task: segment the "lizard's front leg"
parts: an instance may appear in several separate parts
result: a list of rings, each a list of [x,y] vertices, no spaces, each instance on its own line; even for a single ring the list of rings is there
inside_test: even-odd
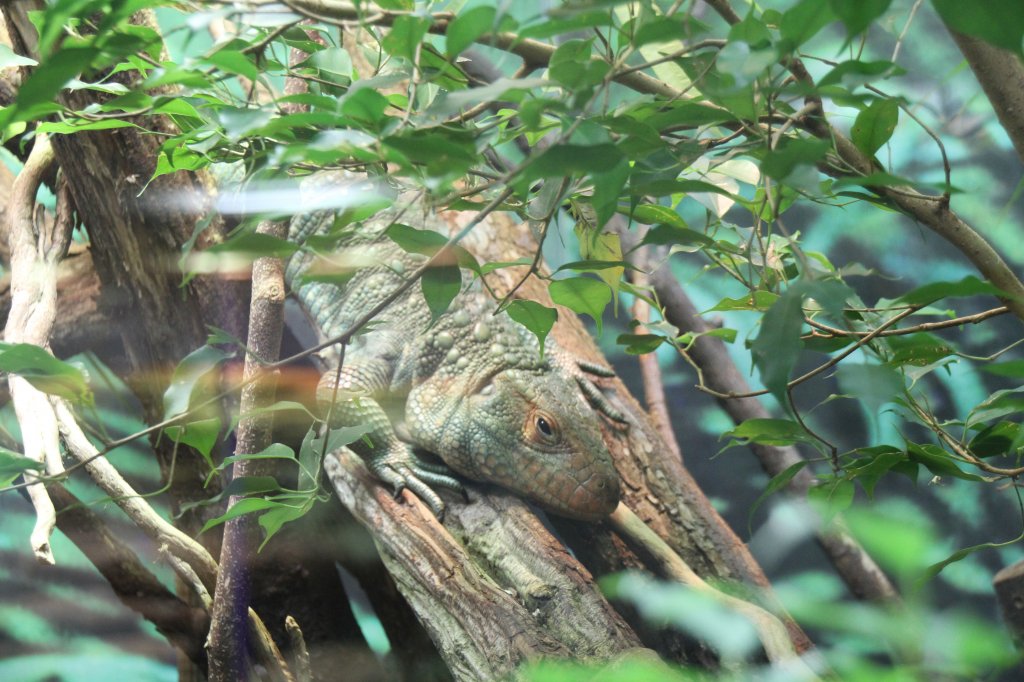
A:
[[[367,425],[370,429],[363,438],[348,446],[362,458],[375,476],[392,487],[396,496],[407,487],[424,501],[438,518],[443,518],[445,505],[431,486],[443,486],[462,492],[462,486],[446,469],[419,461],[408,444],[400,440],[390,419],[378,399],[387,394],[390,383],[391,367],[384,359],[348,361],[339,373],[331,371],[324,375],[318,385],[317,396],[325,414],[329,415],[329,428],[360,425]]]

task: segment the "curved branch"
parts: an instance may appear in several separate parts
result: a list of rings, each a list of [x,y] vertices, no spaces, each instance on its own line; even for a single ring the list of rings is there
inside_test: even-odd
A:
[[[56,159],[47,136],[39,135],[25,164],[13,184],[6,230],[10,254],[12,304],[4,331],[4,338],[9,343],[27,343],[47,348],[56,317],[56,293],[57,265],[70,240],[70,230],[61,235],[61,226],[54,224],[47,230],[36,225],[36,194],[45,175]],[[10,391],[21,433],[25,455],[39,463],[46,474],[53,476],[63,473],[56,422],[45,395],[21,376],[13,374],[9,378]],[[27,491],[36,513],[36,522],[30,538],[35,557],[42,563],[55,564],[49,539],[57,522],[54,507],[43,485],[31,485]],[[25,472],[25,482],[37,481],[39,477],[35,472]]]
[[[757,632],[769,661],[777,665],[785,666],[795,678],[803,680],[815,680],[819,679],[800,658],[794,647],[786,627],[779,618],[757,605],[726,594],[713,587],[696,574],[666,543],[623,504],[619,504],[609,519],[616,530],[626,539],[641,546],[657,560],[667,575],[678,582],[739,613],[749,621]]]

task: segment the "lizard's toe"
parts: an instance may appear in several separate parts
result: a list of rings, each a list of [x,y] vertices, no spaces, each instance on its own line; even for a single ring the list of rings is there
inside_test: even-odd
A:
[[[443,520],[445,505],[441,499],[428,483],[450,487],[461,490],[461,484],[450,476],[438,474],[428,471],[420,471],[417,464],[408,464],[383,460],[370,463],[370,469],[376,476],[391,488],[396,499],[400,497],[402,491],[407,488],[419,497],[430,509],[438,519]]]
[[[417,495],[430,509],[439,520],[443,521],[446,508],[444,503],[434,490],[415,473],[411,469],[403,467],[400,474],[404,477],[405,485]]]

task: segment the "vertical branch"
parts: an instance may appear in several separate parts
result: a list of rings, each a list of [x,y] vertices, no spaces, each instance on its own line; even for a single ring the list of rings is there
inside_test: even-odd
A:
[[[898,598],[898,594],[886,575],[863,547],[837,524],[831,529],[818,531],[817,538],[838,573],[857,597],[872,600],[890,600]],[[729,356],[724,344],[718,339],[705,336],[696,340],[689,352],[690,359],[700,368],[707,387],[721,393],[748,393],[750,387]],[[652,283],[663,305],[666,320],[683,332],[703,333],[710,329],[666,266],[652,275]],[[753,444],[751,448],[768,476],[776,476],[803,459],[795,448]],[[747,420],[771,416],[757,398],[738,398],[720,401],[723,408],[736,424]],[[798,498],[804,498],[815,480],[809,469],[805,468],[792,478],[785,490]]]
[[[645,400],[652,424],[673,455],[681,461],[684,457],[672,427],[670,414],[667,406],[664,386],[657,356],[654,352],[637,355],[643,384]],[[644,300],[637,296],[633,308],[634,317],[642,324],[634,330],[639,334],[648,333],[645,326],[650,320],[650,305]],[[639,271],[634,276],[634,284],[640,287],[649,286],[649,278],[645,272]]]
[[[54,153],[46,135],[39,135],[22,171],[15,180],[8,209],[7,237],[9,244],[12,285],[11,306],[3,336],[8,343],[28,343],[47,348],[56,315],[56,294],[57,264],[70,242],[70,225],[57,222],[48,230],[38,225],[35,218],[36,194],[44,176],[54,162]],[[26,456],[40,463],[48,475],[62,474],[57,424],[46,396],[19,375],[11,375],[9,379],[10,392],[21,431]],[[36,522],[31,535],[31,544],[36,557],[41,563],[54,564],[50,538],[55,525],[55,509],[45,489],[42,485],[28,486],[28,493],[36,512]],[[25,472],[27,482],[37,478],[37,474]]]
[[[993,579],[993,585],[1004,619],[1018,649],[1024,651],[1024,560],[1001,569]]]
[[[1020,159],[1024,162],[1024,64],[1019,57],[1008,50],[996,47],[980,39],[968,36],[958,32],[952,27],[946,26],[970,66],[993,108],[1001,125],[1006,131]]]
[[[260,530],[257,515],[245,514],[228,520],[225,527],[214,599],[209,640],[210,680],[237,680],[249,677],[249,664],[247,653],[250,648],[248,624],[249,599],[252,558],[258,544]],[[283,262],[278,258],[258,258],[253,265],[248,349],[244,371],[245,381],[258,377],[243,389],[240,409],[243,416],[271,403],[276,389],[276,374],[266,374],[260,362],[275,361],[279,355],[282,332],[285,291]],[[257,453],[271,443],[272,414],[242,417],[237,430],[237,455]],[[241,459],[233,464],[232,473],[234,478],[272,475],[273,471],[266,461]],[[263,222],[256,232],[282,238],[286,236],[287,226],[282,223]],[[229,510],[243,498],[234,494],[229,500]]]

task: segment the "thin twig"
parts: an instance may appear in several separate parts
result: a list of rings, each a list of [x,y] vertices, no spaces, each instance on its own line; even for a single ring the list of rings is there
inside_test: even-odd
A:
[[[821,365],[799,377],[788,382],[786,386],[787,390],[806,381],[831,368],[881,334],[886,329],[916,311],[918,307],[913,307],[897,314],[860,339],[851,347]],[[754,397],[771,393],[767,389],[738,394],[730,393],[719,393],[700,383],[697,389],[719,398],[730,399]]]

